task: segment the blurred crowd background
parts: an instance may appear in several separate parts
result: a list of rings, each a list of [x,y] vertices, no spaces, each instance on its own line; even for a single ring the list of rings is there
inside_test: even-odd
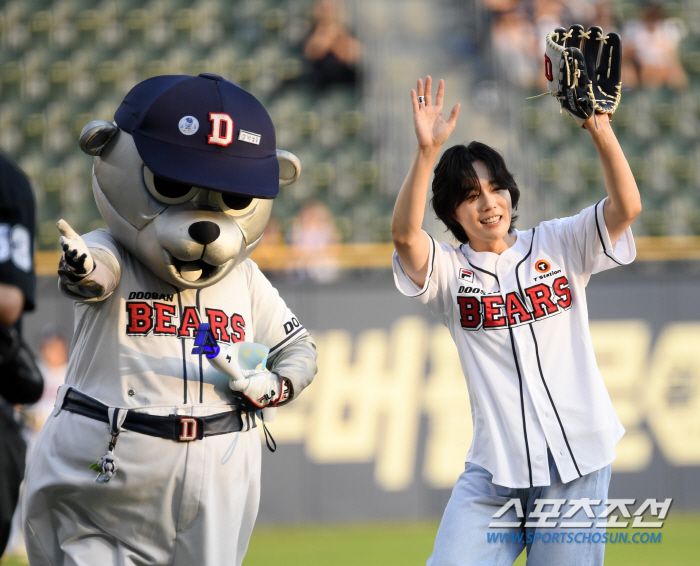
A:
[[[521,214],[522,224],[576,212],[602,194],[602,172],[591,143],[567,119],[557,118],[558,106],[550,98],[525,102],[525,97],[545,91],[542,68],[545,33],[557,25],[596,24],[623,36],[625,94],[614,124],[641,188],[646,207],[635,233],[640,235],[700,234],[699,167],[700,1],[663,2],[608,0],[231,0],[103,0],[11,0],[0,3],[0,145],[31,177],[38,201],[40,250],[56,249],[55,220],[63,216],[84,233],[102,224],[91,194],[89,158],[79,152],[76,141],[81,128],[92,119],[111,119],[123,96],[136,82],[157,74],[215,72],[253,92],[267,105],[277,129],[278,146],[298,154],[305,169],[301,180],[277,199],[268,243],[390,242],[390,215],[413,145],[408,92],[418,76],[430,73],[448,78],[448,103],[465,103],[460,128],[451,141],[490,139],[505,152],[531,202],[538,203],[538,212]]]

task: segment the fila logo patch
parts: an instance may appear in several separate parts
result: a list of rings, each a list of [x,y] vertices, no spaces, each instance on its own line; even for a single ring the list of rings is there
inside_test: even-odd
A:
[[[460,268],[458,276],[459,278],[468,282],[473,283],[474,279],[474,275],[473,271],[464,268]]]
[[[232,119],[227,113],[210,113],[209,118],[212,123],[212,130],[208,137],[208,143],[214,145],[228,146],[233,140],[233,128],[234,124]]]

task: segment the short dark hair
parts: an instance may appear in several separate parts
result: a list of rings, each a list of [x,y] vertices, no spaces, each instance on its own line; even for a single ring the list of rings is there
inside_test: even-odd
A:
[[[453,217],[459,205],[474,191],[480,191],[480,184],[473,166],[474,161],[483,161],[493,182],[510,193],[513,209],[517,208],[520,195],[520,191],[501,154],[496,150],[480,142],[474,141],[466,145],[457,145],[450,148],[443,154],[434,172],[432,205],[438,218],[445,224],[459,242],[464,243],[468,242],[468,236],[460,224]],[[517,216],[512,215],[509,232],[514,230]]]

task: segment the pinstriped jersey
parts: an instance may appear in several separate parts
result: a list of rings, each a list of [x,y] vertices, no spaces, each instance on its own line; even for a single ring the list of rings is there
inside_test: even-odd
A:
[[[518,231],[515,244],[500,254],[473,251],[469,245],[436,244],[430,236],[429,271],[423,288],[416,286],[404,272],[397,254],[392,258],[396,284],[401,292],[422,302],[452,332],[469,391],[474,437],[466,460],[489,470],[495,484],[513,488],[550,485],[547,449],[551,452],[564,483],[604,467],[615,459],[615,446],[624,433],[597,366],[589,330],[585,289],[591,275],[633,261],[637,251],[629,228],[613,247],[605,224],[602,201],[572,217],[544,222],[529,231]]]
[[[245,340],[269,346],[271,358],[283,348],[308,333],[253,261],[247,259],[219,282],[203,289],[178,289],[162,280],[117,242],[107,230],[97,230],[82,237],[88,246],[118,263],[121,275],[112,293],[104,301],[75,302],[75,326],[66,383],[112,406],[132,408],[157,405],[204,404],[231,404],[233,399],[228,377],[215,370],[203,355],[192,354],[196,333],[200,323],[208,322],[219,346]],[[296,395],[308,384],[293,383]]]

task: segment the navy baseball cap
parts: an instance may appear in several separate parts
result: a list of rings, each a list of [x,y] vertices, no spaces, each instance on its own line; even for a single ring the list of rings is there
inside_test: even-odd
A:
[[[178,75],[155,76],[142,82],[131,89],[116,112],[114,118],[117,126],[132,135],[139,154],[148,168],[157,176],[170,180],[221,192],[242,194],[259,198],[275,198],[279,193],[279,165],[276,155],[275,131],[271,118],[260,102],[252,95],[233,83],[217,75],[203,73],[198,76]]]

